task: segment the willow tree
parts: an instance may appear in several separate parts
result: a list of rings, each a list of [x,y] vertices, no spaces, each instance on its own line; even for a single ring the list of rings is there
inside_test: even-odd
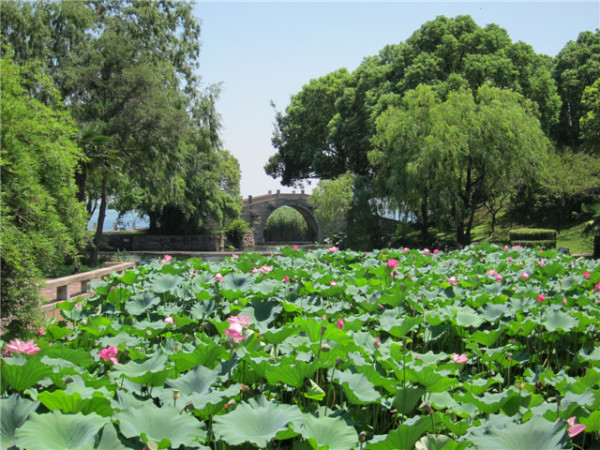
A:
[[[518,94],[486,85],[478,89],[474,95],[469,89],[450,92],[444,100],[431,87],[422,85],[405,94],[401,107],[390,107],[377,121],[377,133],[373,142],[378,148],[370,154],[371,162],[377,166],[377,180],[383,194],[395,200],[397,205],[405,205],[426,224],[430,217],[440,224],[451,222],[455,225],[457,242],[462,245],[470,244],[475,213],[495,196],[516,191],[520,186],[536,179],[545,163],[549,144],[538,119],[534,115],[531,103]]]

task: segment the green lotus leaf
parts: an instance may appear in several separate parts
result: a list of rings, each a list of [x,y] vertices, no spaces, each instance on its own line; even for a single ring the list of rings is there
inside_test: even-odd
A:
[[[74,365],[83,368],[88,368],[94,361],[91,353],[82,349],[77,349],[66,347],[61,343],[56,343],[52,346],[44,350],[45,357],[67,361]]]
[[[552,278],[557,275],[561,275],[566,273],[566,269],[562,264],[558,262],[548,264],[539,267],[543,273],[546,278]]]
[[[586,432],[591,432],[591,433],[600,431],[600,410],[596,410],[591,413],[588,417],[580,417],[579,420],[580,423],[586,425]]]
[[[157,352],[149,359],[142,361],[131,361],[125,364],[116,364],[112,372],[112,377],[116,379],[122,376],[136,383],[151,386],[158,386],[162,385],[170,373],[171,369],[166,367],[167,355],[161,352]]]
[[[390,432],[385,439],[375,443],[369,443],[365,449],[382,450],[412,449],[417,441],[418,441],[425,432],[431,432],[433,429],[431,417],[425,416],[419,416],[414,418],[414,420],[409,419],[405,423],[400,425],[396,430]],[[438,421],[437,416],[435,416],[434,422]]]
[[[436,434],[428,434],[415,443],[415,450],[452,450],[461,449],[467,447],[468,443],[464,442],[460,444],[455,441],[449,437],[444,435]]]
[[[234,273],[230,273],[225,275],[222,283],[221,282],[221,287],[223,291],[228,291],[236,293],[250,289],[253,284],[254,276],[247,274]]]
[[[494,345],[503,332],[502,330],[490,330],[480,331],[478,330],[470,335],[468,339],[476,342],[487,347]]]
[[[380,399],[380,394],[374,389],[374,385],[362,374],[358,374],[347,371],[336,371],[333,379],[338,381],[338,382],[343,388],[350,401],[355,404],[360,404],[377,403]]]
[[[281,289],[281,282],[273,279],[269,279],[255,284],[251,287],[250,291],[255,293],[259,293],[266,297],[267,296],[273,296],[277,290]]]
[[[74,392],[70,394],[60,390],[54,391],[44,391],[39,394],[37,398],[40,402],[50,410],[59,410],[65,413],[82,413],[86,415],[94,412],[100,416],[107,417],[111,416],[113,412],[109,399],[99,392],[91,397],[85,398],[78,392]]]
[[[25,423],[27,419],[38,407],[40,402],[23,398],[16,394],[12,394],[9,398],[0,398],[0,409],[2,413],[0,415],[1,422],[0,437],[2,448],[6,448],[15,442],[15,431]]]
[[[207,299],[201,300],[200,299],[190,308],[189,313],[191,318],[198,319],[203,319],[212,314],[216,309],[216,302],[212,298],[211,294]]]
[[[396,394],[394,398],[392,403],[397,410],[399,412],[404,415],[408,415],[412,412],[419,402],[424,394],[425,394],[426,390],[422,388],[405,388],[399,390]]]
[[[455,320],[458,325],[465,327],[472,327],[477,328],[484,322],[480,314],[468,307],[463,307],[458,309]]]
[[[145,292],[132,296],[125,304],[125,310],[130,314],[135,316],[140,315],[152,309],[152,308],[160,303],[160,298],[152,292]]]
[[[286,340],[290,336],[298,332],[295,328],[287,325],[281,328],[270,328],[262,335],[264,343],[273,344],[280,344]]]
[[[304,394],[305,397],[311,399],[319,401],[322,401],[325,396],[325,391],[311,379],[309,379],[310,385],[309,389]]]
[[[600,361],[600,346],[594,346],[593,349],[587,348],[582,348],[579,352],[578,354],[583,360],[588,361]]]
[[[124,446],[118,436],[117,431],[114,425],[109,423],[101,430],[101,436],[98,444],[94,446],[94,450],[123,450],[129,447]]]
[[[314,362],[309,364],[298,360],[297,364],[292,364],[284,362],[278,365],[272,365],[267,368],[265,375],[269,383],[273,385],[279,382],[281,382],[299,389],[306,379],[312,377],[316,370],[320,369],[320,364]]]
[[[59,326],[54,324],[52,324],[46,327],[46,332],[48,336],[53,340],[59,340],[69,335],[73,334],[73,330],[67,328],[63,326]]]
[[[565,448],[568,442],[565,424],[558,422],[550,422],[542,417],[536,416],[524,424],[509,423],[502,427],[490,426],[486,428],[484,433],[480,435],[467,437],[478,449],[496,449],[500,448],[508,450],[517,449],[557,450]]]
[[[210,368],[214,368],[217,363],[223,360],[227,360],[229,357],[229,352],[221,345],[214,343],[210,343],[208,344],[201,344],[196,347],[193,352],[187,352],[183,350],[169,356],[169,359],[175,363],[176,370],[181,373],[185,372],[199,365],[200,365]]]
[[[118,274],[113,277],[125,284],[129,285],[133,285],[137,280],[138,282],[139,275],[137,271],[133,270],[127,270],[121,275]]]
[[[135,347],[141,342],[141,338],[136,336],[132,336],[124,331],[122,331],[115,336],[105,336],[99,339],[98,341],[103,348],[105,348],[109,346],[113,346],[117,347],[122,344],[127,348]]]
[[[85,331],[96,337],[102,336],[111,333],[110,329],[112,322],[110,318],[102,316],[95,316],[87,318],[87,324],[79,326],[81,331]]]
[[[108,293],[107,298],[106,296],[106,301],[111,304],[118,308],[121,304],[127,301],[132,295],[131,291],[127,289],[118,287]]]
[[[596,397],[592,391],[587,388],[582,394],[576,394],[570,391],[565,394],[560,403],[560,411],[564,411],[567,414],[572,414],[574,410],[581,406],[585,406],[589,407],[593,405],[596,400]]]
[[[207,368],[199,365],[194,368],[194,369],[174,380],[166,380],[166,385],[179,390],[182,395],[190,395],[196,393],[204,393],[209,391],[211,387],[218,379],[218,375],[216,371]]]
[[[152,404],[146,404],[143,408],[122,410],[114,416],[119,422],[119,429],[126,438],[145,436],[144,442],[154,441],[156,443],[166,444],[173,449],[180,446],[193,447],[206,439],[205,425],[188,413],[183,413],[178,409],[172,406],[165,406],[159,408]]]
[[[267,331],[268,330],[268,326],[273,320],[276,315],[281,312],[282,308],[281,303],[277,301],[270,301],[261,300],[257,301],[253,301],[247,306],[240,311],[241,315],[251,314],[254,325],[262,332]]]
[[[380,329],[387,332],[393,336],[397,338],[402,338],[412,330],[416,326],[423,322],[423,318],[419,316],[415,317],[408,316],[404,317],[396,317],[382,316],[380,323]]]
[[[1,384],[3,393],[9,385],[18,392],[33,386],[42,379],[52,374],[52,368],[43,363],[37,358],[26,359],[22,357],[16,357],[14,358],[6,358],[2,360],[1,367]]]
[[[487,303],[480,308],[481,314],[487,321],[493,322],[499,319],[505,315],[510,312],[510,308],[506,305],[502,304]]]
[[[419,367],[411,367],[407,368],[407,375],[412,381],[417,382],[427,388],[431,392],[441,392],[446,391],[458,384],[457,380],[453,378],[447,377],[439,373],[437,373],[435,368],[431,366],[423,366]]]
[[[279,404],[266,400],[264,395],[242,403],[233,411],[225,415],[213,417],[213,430],[217,438],[222,440],[231,445],[238,445],[249,442],[261,447],[266,447],[270,441],[280,433],[288,430],[290,422],[295,426],[304,422],[304,417],[298,406],[294,405]]]
[[[566,312],[554,310],[547,310],[544,314],[544,319],[543,324],[546,329],[551,332],[558,330],[569,331],[573,328],[579,325],[579,321]]]
[[[58,411],[44,414],[33,413],[23,425],[15,431],[17,445],[22,448],[39,449],[68,450],[93,447],[95,437],[101,428],[109,422],[109,420],[93,413],[87,415],[79,414],[63,414]]]
[[[166,273],[157,273],[151,278],[150,290],[155,293],[162,293],[175,291],[178,286],[184,279],[180,276],[174,275]]]
[[[312,415],[306,415],[304,422],[293,425],[294,430],[308,440],[314,440],[317,446],[312,448],[320,448],[324,447],[330,450],[346,450],[354,448],[358,446],[358,434],[354,427],[348,425],[344,419],[340,417],[316,417]]]
[[[321,339],[321,329],[324,325],[322,321],[318,321],[313,318],[306,319],[298,317],[294,319],[293,324],[298,326],[301,332],[304,332],[312,342],[319,342]]]

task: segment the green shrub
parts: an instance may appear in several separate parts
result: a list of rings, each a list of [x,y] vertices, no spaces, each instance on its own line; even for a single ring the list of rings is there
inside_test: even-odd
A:
[[[509,236],[511,245],[519,245],[525,247],[533,247],[538,246],[546,248],[556,248],[557,233],[555,230],[549,229],[518,229],[510,231]]]
[[[252,230],[247,222],[241,219],[235,219],[230,223],[226,229],[226,236],[229,242],[236,248],[242,248],[243,244],[243,240],[245,235]]]

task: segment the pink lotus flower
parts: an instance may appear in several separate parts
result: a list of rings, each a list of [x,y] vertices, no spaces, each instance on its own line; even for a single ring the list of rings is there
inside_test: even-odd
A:
[[[251,322],[251,316],[249,313],[247,316],[239,315],[235,316],[231,316],[226,320],[231,324],[238,324],[243,327],[245,326],[246,327],[250,326]]]
[[[36,333],[37,336],[41,336],[46,334],[46,330],[43,328],[39,328]]]
[[[521,279],[523,280],[527,280],[529,278],[529,274],[526,272],[522,272],[521,275]]]
[[[174,324],[174,321],[172,317],[171,316],[164,318],[164,322],[168,324]]]
[[[230,322],[229,328],[224,331],[224,334],[229,337],[235,340],[241,340],[244,338],[243,333],[243,328],[241,324],[236,322]]]
[[[459,283],[455,276],[451,276],[448,280],[448,284],[454,285],[458,285]]]
[[[80,301],[76,303],[75,307],[76,307],[80,309],[82,309],[82,302]]]
[[[236,254],[232,254],[231,257],[232,260],[235,260],[239,258],[240,257]]]
[[[338,286],[336,282],[332,280],[330,283],[330,287],[331,286],[335,287]]]
[[[600,283],[599,283],[595,285],[594,290],[596,292],[600,292]]]
[[[381,344],[380,336],[379,338],[378,336],[374,342],[374,345],[376,348],[380,346]]]
[[[287,283],[289,282],[289,278],[286,274],[284,277],[284,281]]]
[[[5,344],[4,350],[6,350],[15,353],[19,353],[30,354],[32,355],[40,351],[40,348],[35,344],[33,339],[26,342],[24,342],[18,339],[10,340],[9,344]]]
[[[586,425],[581,424],[575,425],[576,417],[577,416],[570,417],[567,421],[570,426],[568,429],[569,435],[571,438],[579,434],[585,430],[586,426]]]
[[[293,248],[293,250],[298,250],[299,249],[298,245],[294,245]]]
[[[403,249],[403,253],[407,253],[411,250],[407,247],[406,247]]]
[[[502,280],[502,276],[500,274],[496,274],[496,280],[497,282],[501,282]]]
[[[505,250],[503,251],[508,251],[509,250],[509,246],[507,245],[505,245],[503,249]]]
[[[118,349],[114,346],[108,346],[107,348],[100,350],[99,355],[104,361],[110,361],[115,364],[119,363],[116,357],[118,353]]]
[[[583,277],[586,279],[589,279],[590,278],[590,274],[589,271],[584,271],[583,273]]]
[[[434,249],[433,252],[433,254],[438,254],[439,252],[439,250],[438,249]]]
[[[339,248],[334,246],[332,247],[331,247],[327,250],[331,253],[338,251],[339,249]]]
[[[512,256],[511,258],[510,256],[508,259],[509,264],[512,264],[513,260]]]
[[[217,273],[214,277],[215,280],[219,282],[223,282],[224,280],[224,278],[221,273]]]
[[[545,266],[545,261],[542,259],[540,259],[538,263],[540,266]]]
[[[264,265],[259,268],[255,268],[251,271],[254,273],[261,272],[265,274],[270,272],[273,270],[273,266],[268,266]]]
[[[164,255],[163,259],[160,261],[162,265],[163,264],[169,262],[173,260],[173,257],[169,255]]]
[[[344,322],[342,318],[341,318],[337,320],[337,328],[341,330],[345,329],[344,328]]]
[[[496,271],[493,269],[486,271],[486,274],[490,276],[492,276],[496,275]]]
[[[468,357],[464,354],[462,354],[458,355],[457,353],[453,353],[451,356],[451,359],[455,362],[460,363],[464,363],[468,361]]]
[[[431,253],[429,249],[425,248],[423,251],[424,256],[425,255],[429,255]]]
[[[395,268],[398,267],[399,264],[398,263],[395,259],[389,259],[387,265],[387,266],[391,268]]]
[[[537,297],[537,302],[540,303],[545,301],[545,296],[543,294],[539,294]]]
[[[110,291],[111,292],[113,292],[115,290],[115,286],[111,286]]]

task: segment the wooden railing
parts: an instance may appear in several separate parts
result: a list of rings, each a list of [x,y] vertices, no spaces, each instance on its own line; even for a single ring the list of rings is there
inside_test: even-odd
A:
[[[120,273],[126,270],[136,268],[136,262],[122,262],[107,267],[86,272],[63,277],[46,280],[45,288],[56,288],[56,301],[68,300],[70,297],[70,285],[77,283],[81,283],[81,292],[84,293],[89,290],[89,282],[93,280],[97,280],[114,272]]]

